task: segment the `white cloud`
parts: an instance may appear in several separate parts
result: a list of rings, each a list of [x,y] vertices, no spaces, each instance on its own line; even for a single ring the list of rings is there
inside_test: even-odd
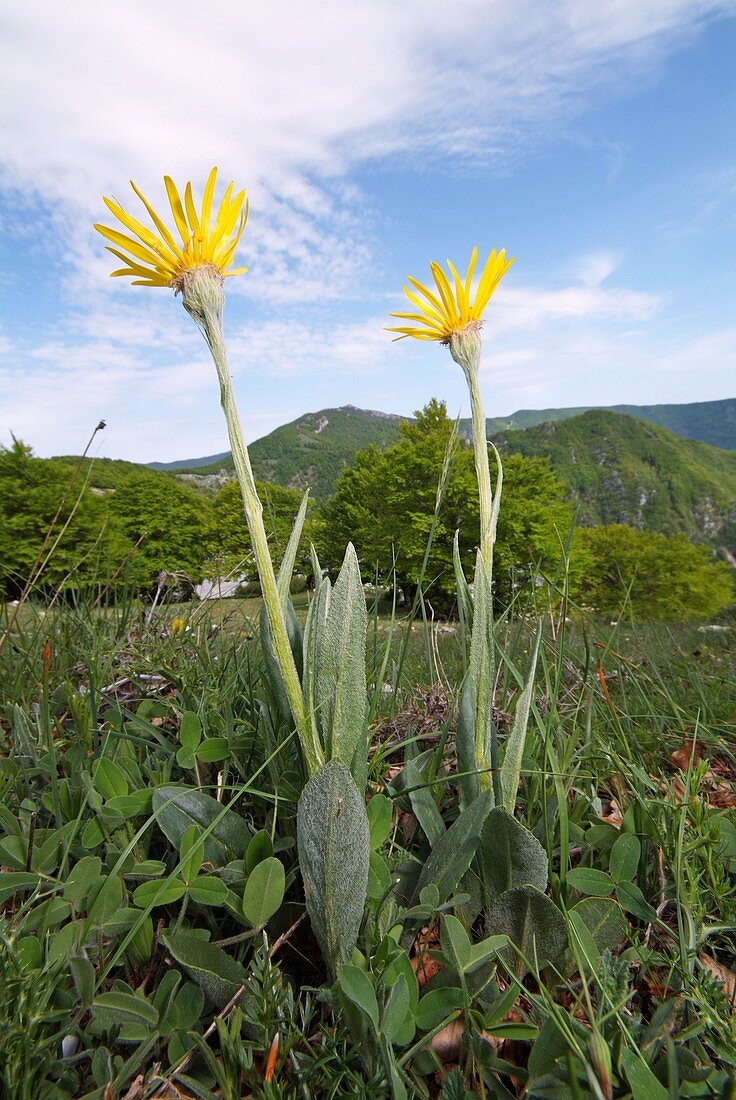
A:
[[[535,0],[465,0],[450,6],[443,0],[358,0],[350,4],[326,0],[317,6],[298,0],[260,7],[224,0],[204,10],[195,0],[107,0],[70,0],[58,5],[34,0],[5,12],[0,54],[0,182],[28,198],[29,191],[66,209],[58,223],[85,264],[89,217],[103,212],[99,197],[104,192],[127,198],[129,174],[152,196],[161,196],[161,172],[199,179],[213,161],[250,186],[256,215],[247,243],[267,273],[262,293],[289,295],[295,268],[308,293],[341,294],[350,278],[364,276],[371,235],[360,229],[359,194],[345,179],[349,167],[375,158],[457,159],[499,168],[579,113],[602,88],[629,87],[701,21],[735,7],[720,0],[612,0],[592,5],[586,0],[544,5]]]
[[[409,411],[449,381],[449,404],[461,402],[461,384],[435,348],[391,349],[386,325],[384,281],[371,202],[355,181],[359,167],[407,164],[500,173],[561,132],[592,103],[649,79],[657,64],[707,20],[736,10],[734,0],[568,0],[554,5],[531,0],[403,0],[324,0],[318,6],[299,0],[259,6],[224,0],[205,8],[194,0],[65,0],[64,5],[32,0],[4,12],[0,49],[0,183],[4,233],[20,239],[33,262],[55,271],[71,309],[65,320],[33,332],[22,346],[0,337],[0,400],[6,425],[45,453],[72,450],[102,415],[109,417],[106,454],[170,458],[225,449],[214,376],[199,335],[167,293],[138,293],[106,278],[109,262],[89,224],[104,215],[103,192],[130,201],[129,175],[159,204],[162,172],[199,181],[212,163],[249,186],[253,211],[242,254],[251,274],[228,287],[231,363],[237,386],[245,388],[250,373],[271,378],[268,388],[243,403],[250,439],[312,407],[347,402]],[[623,380],[614,370],[633,327],[647,326],[662,304],[658,295],[611,284],[620,257],[611,249],[580,256],[557,276],[554,287],[501,285],[488,319],[488,352],[506,396],[547,392],[551,376],[586,380],[603,368],[611,385]],[[663,370],[676,371],[684,353],[644,333],[639,343]],[[692,350],[711,363],[731,345],[721,333]],[[242,324],[244,297],[259,318]]]
[[[571,275],[585,286],[592,287],[600,286],[604,281],[610,277],[620,264],[621,258],[619,254],[611,251],[601,251],[584,255],[578,258],[568,269]]]
[[[488,327],[494,333],[519,330],[527,332],[554,323],[593,320],[623,321],[628,320],[649,320],[660,306],[660,296],[624,288],[587,285],[575,285],[554,289],[539,287],[519,287],[502,284],[494,298],[494,312]]]

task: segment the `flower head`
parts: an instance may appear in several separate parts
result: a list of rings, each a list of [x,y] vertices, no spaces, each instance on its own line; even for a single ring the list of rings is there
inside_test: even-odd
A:
[[[471,298],[471,288],[479,251],[474,247],[464,280],[460,276],[452,262],[447,262],[453,281],[452,285],[440,265],[432,261],[430,265],[436,289],[431,290],[410,276],[409,283],[419,293],[414,293],[408,286],[403,289],[419,313],[392,313],[393,317],[413,322],[411,326],[394,327],[387,330],[399,333],[398,339],[411,337],[422,340],[436,340],[449,344],[451,337],[471,328],[478,328],[489,300],[503,276],[513,262],[513,257],[507,260],[504,251],[493,250],[489,255],[479,279],[474,298]]]
[[[171,232],[132,180],[131,186],[145,207],[155,229],[155,233],[125,211],[116,200],[104,196],[104,202],[111,212],[134,237],[96,223],[95,228],[116,247],[106,246],[109,251],[127,266],[112,271],[111,277],[133,276],[133,285],[177,287],[180,277],[200,267],[215,268],[222,278],[246,272],[247,268],[230,268],[235,250],[244,230],[248,214],[248,205],[245,189],[233,195],[234,184],[230,182],[213,217],[213,198],[218,168],[212,168],[206,181],[200,211],[195,208],[191,183],[186,184],[183,204],[175,184],[169,176],[163,177],[175,226]]]

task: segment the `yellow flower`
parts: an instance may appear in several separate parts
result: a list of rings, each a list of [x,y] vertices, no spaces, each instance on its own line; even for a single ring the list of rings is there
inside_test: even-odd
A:
[[[171,630],[173,634],[177,634],[181,633],[186,629],[186,625],[183,619],[177,617],[172,620],[171,625]]]
[[[170,231],[144,196],[131,180],[131,186],[145,207],[155,228],[155,233],[125,211],[116,200],[104,196],[104,203],[112,213],[136,238],[99,224],[94,227],[116,247],[106,246],[109,251],[127,266],[112,271],[111,277],[134,276],[133,285],[177,287],[177,281],[184,274],[202,267],[215,267],[222,278],[247,272],[247,268],[230,268],[235,250],[244,230],[248,214],[248,205],[245,189],[233,196],[233,182],[229,183],[213,221],[213,198],[218,168],[212,168],[205,186],[200,212],[195,208],[191,183],[186,184],[183,203],[172,179],[165,175],[164,182],[175,225],[174,233]],[[176,231],[182,240],[180,245],[175,238]]]
[[[394,327],[387,330],[399,333],[398,339],[410,337],[422,340],[435,340],[447,343],[454,334],[458,334],[469,328],[479,328],[485,307],[501,279],[513,262],[513,257],[507,260],[504,250],[491,252],[480,276],[474,299],[471,299],[471,287],[479,250],[474,247],[465,278],[461,279],[454,265],[448,259],[448,266],[453,279],[453,286],[442,268],[434,261],[430,265],[435,285],[434,292],[410,276],[409,281],[418,293],[414,294],[408,286],[403,289],[419,313],[392,313],[391,316],[414,322],[412,326]]]

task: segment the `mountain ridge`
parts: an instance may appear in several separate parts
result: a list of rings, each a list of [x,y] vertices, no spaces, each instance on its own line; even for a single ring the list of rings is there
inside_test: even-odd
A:
[[[488,417],[486,423],[487,434],[491,437],[508,430],[523,430],[547,422],[573,418],[592,411],[610,411],[657,424],[682,437],[708,443],[712,446],[731,450],[736,449],[736,397],[713,401],[676,404],[592,406],[555,407],[538,410],[518,410],[508,416]],[[348,414],[357,419],[389,422],[398,427],[398,423],[413,418],[374,410],[365,410],[349,404],[305,414],[248,444],[250,449],[256,455],[276,433],[313,423],[330,414]],[[214,455],[183,459],[170,462],[152,462],[145,464],[153,469],[172,471],[232,466],[230,452],[226,451]],[[460,432],[467,437],[470,433],[470,420],[460,419]]]
[[[493,438],[501,454],[516,453],[529,457],[545,457],[566,488],[582,526],[621,523],[671,536],[682,532],[692,541],[724,546],[731,555],[736,548],[736,451],[714,447],[704,442],[684,438],[656,424],[606,410],[592,410],[577,417],[543,423],[529,429],[503,432]]]

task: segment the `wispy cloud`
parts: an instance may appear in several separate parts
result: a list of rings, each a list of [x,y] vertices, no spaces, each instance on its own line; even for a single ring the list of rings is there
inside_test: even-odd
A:
[[[465,160],[499,170],[579,113],[603,85],[629,87],[697,25],[733,6],[720,0],[605,0],[592,6],[587,0],[548,5],[529,0],[466,0],[450,7],[442,0],[360,0],[349,5],[327,0],[317,8],[296,0],[265,8],[257,14],[232,0],[210,7],[204,24],[195,0],[131,0],[100,5],[81,0],[52,5],[32,1],[5,13],[0,55],[0,182],[26,204],[31,194],[60,207],[56,229],[73,242],[78,263],[89,260],[82,245],[90,215],[102,213],[99,194],[124,192],[131,172],[144,189],[159,193],[161,171],[199,178],[212,161],[250,185],[259,219],[247,243],[264,270],[262,293],[287,298],[298,276],[301,296],[343,293],[351,277],[363,276],[371,240],[351,215],[361,198],[345,175],[355,164],[411,154],[416,161]]]
[[[649,80],[655,67],[711,19],[736,10],[734,0],[571,0],[551,5],[532,0],[403,0],[326,0],[316,7],[301,0],[254,8],[227,0],[203,10],[195,0],[66,1],[62,6],[31,0],[4,13],[0,50],[0,211],[3,233],[31,267],[58,279],[58,292],[67,309],[61,321],[44,320],[21,338],[8,315],[8,337],[0,336],[0,398],[4,424],[46,452],[69,450],[103,414],[110,418],[108,454],[168,459],[224,447],[214,376],[198,334],[167,292],[143,294],[106,279],[110,264],[89,224],[106,215],[99,196],[110,193],[129,203],[129,174],[157,204],[162,196],[161,174],[200,180],[212,163],[249,186],[253,213],[242,253],[251,273],[227,288],[232,367],[238,387],[268,374],[269,387],[249,396],[243,414],[251,438],[311,406],[348,402],[406,412],[448,383],[450,407],[462,391],[436,348],[392,348],[383,328],[390,308],[380,230],[359,173],[405,166],[500,175],[569,128],[588,106]],[[545,395],[551,373],[587,385],[595,371],[605,370],[611,386],[624,380],[614,369],[633,330],[645,329],[664,307],[662,295],[618,283],[619,244],[567,260],[548,286],[502,285],[494,302],[487,347],[496,362],[494,378],[509,402],[534,392]],[[647,332],[634,347],[632,362],[651,356],[659,371],[676,371],[683,353]],[[711,363],[729,349],[729,336],[716,332],[698,352]],[[17,281],[16,256],[0,254],[0,281]]]

